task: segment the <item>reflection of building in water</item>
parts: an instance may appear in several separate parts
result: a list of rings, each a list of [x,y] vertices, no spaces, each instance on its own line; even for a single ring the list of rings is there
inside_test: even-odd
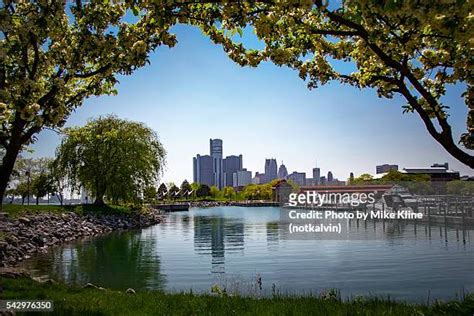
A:
[[[232,220],[220,217],[194,217],[194,246],[195,250],[198,254],[211,255],[213,268],[217,268],[224,267],[225,252],[243,251],[244,247],[244,223],[237,223]]]
[[[266,232],[267,244],[269,248],[278,245],[280,238],[279,222],[270,222],[266,223]]]

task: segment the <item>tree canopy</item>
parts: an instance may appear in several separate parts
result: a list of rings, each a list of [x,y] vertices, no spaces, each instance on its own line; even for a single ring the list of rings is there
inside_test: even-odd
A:
[[[104,204],[104,196],[115,203],[119,201],[132,201],[142,194],[145,188],[155,185],[159,178],[165,161],[165,151],[155,132],[140,123],[119,119],[113,116],[108,116],[92,120],[82,127],[69,128],[65,130],[66,135],[57,150],[56,164],[65,171],[70,184],[75,189],[85,188],[95,199],[95,204]]]
[[[197,190],[196,191],[196,196],[199,197],[204,197],[209,196],[211,192],[211,188],[208,185],[204,184],[200,184]]]
[[[334,80],[360,88],[374,88],[380,97],[391,98],[398,93],[407,101],[403,106],[403,112],[416,112],[430,134],[449,154],[474,169],[474,157],[470,150],[474,150],[474,67],[471,50],[474,26],[472,16],[472,3],[466,0],[438,2],[428,0],[418,1],[345,1],[339,2],[315,0],[311,1],[247,1],[230,4],[213,4],[214,10],[208,10],[203,13],[208,19],[214,17],[219,23],[202,26],[203,30],[216,43],[222,44],[228,56],[241,65],[256,66],[263,61],[271,61],[277,65],[295,69],[311,89]],[[462,96],[467,107],[467,126],[460,139],[456,139],[449,121],[450,108],[458,104],[444,104],[442,100],[448,86],[460,83],[463,90]],[[234,34],[251,25],[257,36],[265,44],[262,50],[249,49],[236,40]],[[347,63],[350,67],[340,67]],[[343,72],[349,68],[354,71]]]
[[[157,194],[158,199],[162,200],[163,199],[166,197],[168,190],[165,184],[163,183],[161,183],[158,189]]]
[[[36,202],[37,206],[39,203],[39,199],[42,198],[48,194],[53,193],[54,195],[55,191],[54,184],[52,179],[49,174],[50,173],[41,173],[32,180],[31,186],[31,190],[32,194],[36,197]]]
[[[179,196],[180,189],[174,184],[173,184],[169,186],[168,195],[169,198],[173,199],[177,199]]]
[[[139,2],[140,6],[134,1],[14,1],[8,0],[3,2],[0,8],[0,29],[2,33],[0,41],[0,148],[2,162],[0,166],[0,197],[4,194],[18,153],[35,139],[35,135],[45,128],[59,128],[63,126],[71,112],[82,104],[87,97],[116,93],[117,75],[129,75],[139,68],[147,64],[149,53],[161,46],[173,47],[176,42],[175,36],[169,33],[169,28],[178,22],[181,15],[178,4],[158,1],[147,1]]]
[[[45,128],[57,129],[63,126],[69,115],[89,97],[116,93],[117,75],[128,75],[148,63],[149,54],[161,46],[174,47],[176,39],[169,29],[179,23],[197,25],[214,42],[222,45],[229,57],[241,65],[258,66],[263,60],[295,69],[311,88],[335,80],[361,88],[375,88],[380,97],[391,98],[397,93],[405,99],[404,111],[417,113],[430,135],[451,155],[468,166],[474,168],[474,115],[473,63],[471,50],[473,33],[472,4],[466,0],[448,2],[418,1],[346,1],[330,3],[321,0],[287,1],[163,1],[16,1],[6,0],[0,8],[0,28],[2,35],[0,42],[0,150],[2,162],[0,166],[0,197],[4,194],[17,157],[23,148],[35,140],[35,135]],[[461,83],[467,110],[467,127],[458,142],[449,121],[449,107],[455,105],[442,103],[442,99],[448,85]],[[265,48],[259,50],[246,48],[236,36],[246,27],[252,27]],[[349,63],[354,70],[349,73],[341,71],[340,62]]]

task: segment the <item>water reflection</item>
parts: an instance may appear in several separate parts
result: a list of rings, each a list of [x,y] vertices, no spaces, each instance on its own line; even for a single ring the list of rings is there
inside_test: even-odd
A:
[[[111,235],[55,249],[47,254],[29,260],[26,264],[58,279],[79,283],[91,282],[105,287],[142,289],[147,288],[174,291],[190,290],[197,291],[208,291],[213,284],[224,279],[253,280],[258,273],[263,279],[263,293],[271,294],[273,284],[283,293],[308,293],[330,288],[338,288],[344,296],[363,294],[384,295],[412,301],[425,301],[429,292],[431,298],[450,298],[463,289],[474,291],[474,246],[472,242],[472,228],[464,230],[459,227],[449,227],[399,221],[348,221],[344,223],[351,235],[343,240],[332,240],[325,235],[305,240],[293,240],[289,235],[286,224],[280,222],[280,208],[269,208],[218,207],[168,214],[164,223],[139,231]],[[247,288],[239,288],[244,294]]]
[[[68,283],[83,284],[90,282],[96,285],[119,289],[129,287],[142,289],[147,288],[164,289],[166,280],[160,271],[160,260],[155,251],[155,244],[154,239],[145,239],[135,232],[125,232],[112,234],[65,246],[61,248],[53,248],[47,255],[41,255],[26,262],[27,266],[37,270],[37,274],[46,273],[54,279],[62,280]]]
[[[227,219],[223,217],[212,217],[199,216],[193,217],[194,229],[194,246],[195,250],[198,254],[205,255],[210,254],[212,259],[212,273],[224,273],[225,252],[236,252],[243,251],[244,247],[244,224],[231,219]]]

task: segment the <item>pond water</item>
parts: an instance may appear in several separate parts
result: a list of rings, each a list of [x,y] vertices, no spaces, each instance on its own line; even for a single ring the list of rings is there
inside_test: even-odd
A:
[[[465,243],[460,231],[454,228],[418,225],[406,222],[401,224],[376,222],[365,225],[351,225],[352,229],[377,237],[363,240],[326,240],[322,239],[292,240],[280,222],[280,209],[276,207],[247,208],[243,207],[217,207],[205,209],[194,208],[187,212],[168,213],[164,223],[145,229],[111,234],[54,248],[45,253],[29,259],[22,264],[40,276],[44,275],[71,283],[84,284],[88,282],[108,288],[124,289],[128,288],[179,291],[209,292],[214,283],[232,292],[251,295],[294,294],[310,295],[332,288],[339,289],[343,298],[359,295],[377,295],[411,301],[426,302],[428,298],[450,299],[465,292],[474,291],[474,252],[473,229],[465,231]]]

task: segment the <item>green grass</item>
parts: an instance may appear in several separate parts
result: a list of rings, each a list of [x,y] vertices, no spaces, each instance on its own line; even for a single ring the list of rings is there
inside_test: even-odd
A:
[[[92,204],[84,205],[66,205],[62,206],[58,205],[30,205],[8,204],[4,204],[2,207],[2,212],[8,213],[12,217],[20,217],[24,215],[30,214],[45,213],[53,213],[74,212],[80,214],[88,213],[103,214],[129,214],[132,212],[133,208],[126,206],[117,206],[113,205],[97,206]]]
[[[336,299],[323,299],[315,297],[279,297],[262,299],[238,297],[183,294],[165,294],[161,292],[146,291],[135,294],[127,294],[123,292],[109,290],[85,289],[58,284],[41,284],[25,278],[18,279],[1,279],[0,284],[4,291],[0,295],[4,299],[49,299],[54,301],[55,315],[203,315],[347,315],[455,315],[459,316],[466,315],[472,316],[474,309],[474,296],[467,296],[463,302],[455,301],[444,303],[436,303],[429,306],[423,305],[416,305],[374,298],[368,299],[357,299],[347,302],[343,302]]]

